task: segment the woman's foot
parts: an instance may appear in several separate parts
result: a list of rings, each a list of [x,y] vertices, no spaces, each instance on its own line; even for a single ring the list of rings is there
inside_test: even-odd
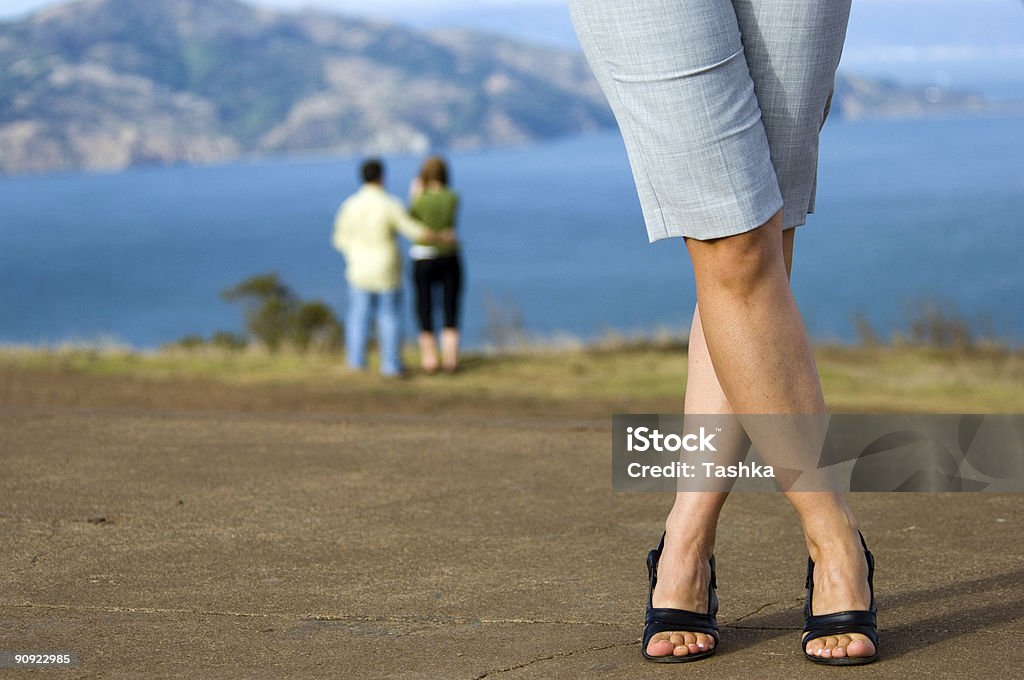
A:
[[[429,374],[435,373],[439,367],[439,362],[435,340],[433,334],[428,332],[421,332],[418,338],[421,358],[421,365],[423,370]]]
[[[670,608],[699,613],[708,613],[709,586],[711,577],[710,559],[712,551],[700,549],[695,542],[666,535],[665,542],[658,565],[656,586],[653,594],[652,603],[655,608]],[[685,631],[668,631],[654,634],[645,649],[649,656],[685,656],[709,651],[715,648],[715,640],[710,634]]]
[[[456,371],[458,367],[458,353],[460,338],[459,331],[454,328],[444,328],[441,333],[441,344],[442,364],[445,371],[451,373]]]
[[[811,558],[814,563],[813,580],[812,614],[819,615],[848,611],[867,611],[872,607],[871,592],[868,585],[868,565],[858,532],[854,528],[852,535],[811,546]],[[859,633],[850,632],[813,639],[806,644],[806,654],[826,659],[873,657],[876,653],[875,646],[868,637]]]

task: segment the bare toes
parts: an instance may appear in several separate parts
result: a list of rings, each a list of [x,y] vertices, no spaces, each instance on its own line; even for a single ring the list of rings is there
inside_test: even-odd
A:
[[[846,648],[846,655],[850,657],[865,657],[874,655],[876,650],[872,642],[866,639],[853,639]]]
[[[673,652],[674,656],[685,656],[691,653],[695,647],[696,637],[693,633],[687,632],[677,632],[672,634],[671,639],[675,646]]]
[[[676,632],[665,632],[655,634],[648,643],[646,651],[649,656],[684,656],[701,653],[713,649],[715,645],[714,638],[706,634],[681,631]]]
[[[673,654],[675,647],[668,638],[667,634],[658,634],[653,637],[648,644],[647,649],[648,656],[668,656]]]
[[[806,653],[812,656],[823,658],[868,657],[874,655],[876,651],[874,644],[865,636],[858,634],[844,634],[837,636],[830,636],[818,638],[807,643],[806,648]]]
[[[837,641],[835,646],[831,651],[831,656],[834,658],[842,658],[847,656],[847,647],[853,640],[847,635],[841,635],[836,638]]]

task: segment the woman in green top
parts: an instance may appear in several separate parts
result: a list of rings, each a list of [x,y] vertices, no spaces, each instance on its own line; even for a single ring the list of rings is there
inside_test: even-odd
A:
[[[416,308],[420,327],[419,342],[423,369],[432,374],[441,366],[445,371],[452,372],[457,368],[459,339],[458,321],[462,278],[462,269],[457,242],[446,244],[420,242],[413,245],[410,252],[413,263],[413,275],[416,293]],[[433,156],[424,162],[419,176],[413,185],[411,215],[433,231],[442,232],[455,228],[459,199],[458,195],[449,189],[447,165],[441,157]],[[441,334],[441,357],[439,361],[434,329],[433,297],[437,288],[441,289],[443,304],[443,326]]]

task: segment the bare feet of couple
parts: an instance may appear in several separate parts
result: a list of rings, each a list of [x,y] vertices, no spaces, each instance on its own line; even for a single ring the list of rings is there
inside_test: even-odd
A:
[[[808,598],[805,609],[804,652],[809,660],[830,665],[849,665],[867,663],[876,659],[877,640],[872,592],[873,559],[856,532],[852,537],[813,547],[809,565]],[[693,541],[666,536],[662,545],[651,553],[653,590],[649,604],[644,640],[644,657],[652,661],[673,662],[694,661],[712,655],[717,644],[717,599],[713,585],[713,562],[710,548]]]

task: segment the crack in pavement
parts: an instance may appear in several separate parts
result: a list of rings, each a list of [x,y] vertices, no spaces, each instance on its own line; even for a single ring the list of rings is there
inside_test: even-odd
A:
[[[769,602],[758,607],[754,610],[735,619],[731,622],[723,625],[728,626],[732,626],[763,611],[769,607],[781,604],[781,602]]]
[[[19,603],[0,602],[0,608],[60,610],[70,611],[116,613],[149,614],[180,614],[245,618],[285,618],[285,615],[256,613],[190,609],[142,607],[114,606],[67,605],[59,604],[25,602]]]
[[[632,627],[632,624],[626,624],[619,622],[613,622],[593,620],[558,620],[509,618],[511,619],[478,619],[482,623],[513,624],[568,625],[594,626],[617,627]]]
[[[534,664],[542,662],[571,657],[580,654],[617,648],[633,646],[639,641],[639,638],[630,642],[624,643],[616,643],[566,651],[526,661],[509,667],[491,670],[479,675],[475,676],[474,680],[482,680],[486,678],[522,669]]]
[[[75,612],[95,612],[158,615],[166,614],[255,619],[277,619],[304,622],[312,621],[362,623],[426,623],[458,625],[484,624],[491,625],[556,625],[622,627],[626,624],[605,621],[507,618],[485,618],[450,616],[368,616],[352,615],[265,613],[177,608],[114,606],[67,605],[61,604],[25,602],[20,603],[0,602],[0,608],[59,610]]]

